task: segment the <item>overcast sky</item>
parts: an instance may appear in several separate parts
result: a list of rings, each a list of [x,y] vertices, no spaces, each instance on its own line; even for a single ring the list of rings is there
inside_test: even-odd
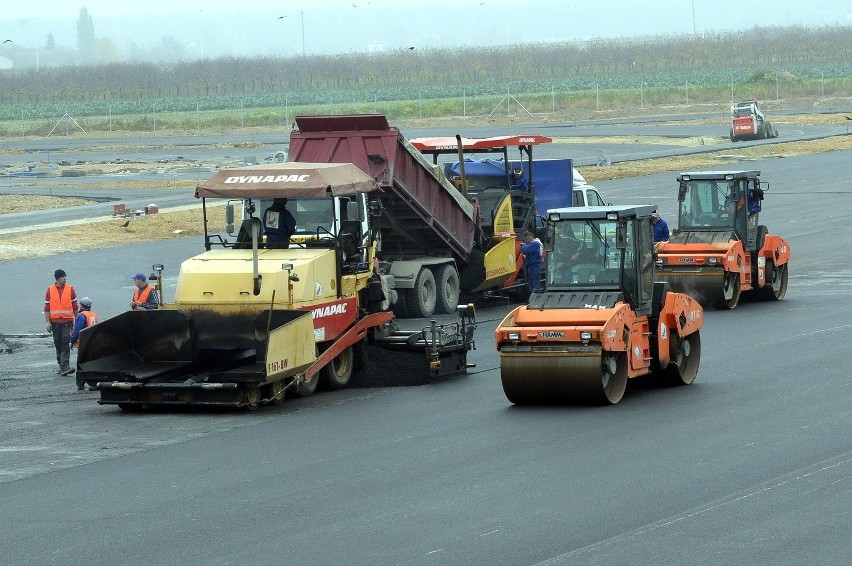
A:
[[[198,56],[276,54],[363,52],[386,49],[458,47],[589,40],[594,38],[654,35],[678,35],[750,28],[759,25],[801,25],[812,27],[831,25],[852,25],[852,3],[848,0],[676,0],[613,0],[597,2],[564,0],[332,0],[253,0],[243,3],[232,0],[146,0],[131,2],[118,0],[35,0],[31,2],[6,0],[0,12],[0,41],[10,39],[17,45],[38,48],[44,45],[49,32],[59,45],[76,46],[76,19],[84,6],[93,20],[96,36],[108,38],[120,49],[132,44],[144,47],[158,43],[164,35],[171,35],[186,45],[188,53]]]

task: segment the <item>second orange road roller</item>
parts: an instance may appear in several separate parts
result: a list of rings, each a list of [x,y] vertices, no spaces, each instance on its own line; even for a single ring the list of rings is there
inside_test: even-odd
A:
[[[713,306],[732,309],[738,305],[742,293],[748,293],[757,299],[780,300],[786,295],[791,247],[781,236],[772,234],[758,220],[766,187],[759,179],[760,170],[743,171],[717,171],[685,173],[678,176],[679,188],[678,194],[679,208],[678,228],[673,231],[668,242],[660,242],[657,247],[658,278],[669,282],[673,289],[691,294],[706,307]]]
[[[673,386],[693,383],[698,371],[701,351],[700,332],[703,322],[703,310],[699,303],[687,294],[673,292],[668,283],[655,281],[654,244],[652,234],[652,205],[555,209],[548,212],[546,279],[543,288],[532,292],[528,305],[520,306],[507,315],[496,329],[496,345],[499,352],[502,385],[507,398],[514,404],[616,404],[622,399],[629,379],[647,375]]]

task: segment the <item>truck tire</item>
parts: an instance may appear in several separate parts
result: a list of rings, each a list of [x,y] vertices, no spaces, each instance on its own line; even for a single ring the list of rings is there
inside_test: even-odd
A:
[[[352,347],[348,347],[320,370],[320,380],[323,389],[330,390],[339,390],[347,387],[351,378],[354,366],[354,353]]]
[[[431,316],[435,310],[437,295],[435,277],[430,269],[425,267],[421,268],[415,281],[414,288],[406,291],[406,305],[409,316],[416,318],[423,318]]]
[[[451,314],[454,313],[459,303],[460,289],[460,281],[458,271],[454,265],[450,264],[446,264],[436,268],[435,276],[436,284],[436,297],[437,299],[435,311],[439,313]]]
[[[738,140],[737,135],[736,137],[734,133],[732,128],[729,134],[731,143],[732,142],[737,142]]]

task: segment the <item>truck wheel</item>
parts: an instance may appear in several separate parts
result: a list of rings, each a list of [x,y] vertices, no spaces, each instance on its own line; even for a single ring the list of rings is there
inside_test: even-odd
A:
[[[417,318],[429,317],[434,313],[437,297],[435,277],[430,269],[423,267],[420,271],[416,279],[413,289],[408,290],[406,298],[407,306],[407,310],[410,316]]]
[[[354,364],[353,347],[348,347],[319,371],[323,388],[330,390],[338,390],[346,388],[351,378]]]
[[[737,142],[738,140],[738,139],[734,134],[733,129],[731,129],[729,134],[731,143],[732,142]]]
[[[455,266],[451,264],[446,264],[437,268],[435,275],[436,283],[436,312],[450,314],[454,313],[459,302],[460,288],[459,274]]]

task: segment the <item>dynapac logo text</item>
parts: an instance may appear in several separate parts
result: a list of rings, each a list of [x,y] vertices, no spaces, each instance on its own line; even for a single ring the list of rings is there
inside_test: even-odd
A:
[[[318,308],[312,311],[312,318],[314,319],[321,318],[333,315],[345,314],[347,309],[347,303],[339,303],[341,304],[336,304]]]
[[[306,182],[310,176],[307,174],[297,175],[280,175],[258,176],[236,176],[228,177],[224,183],[233,184],[258,183],[301,182]]]

